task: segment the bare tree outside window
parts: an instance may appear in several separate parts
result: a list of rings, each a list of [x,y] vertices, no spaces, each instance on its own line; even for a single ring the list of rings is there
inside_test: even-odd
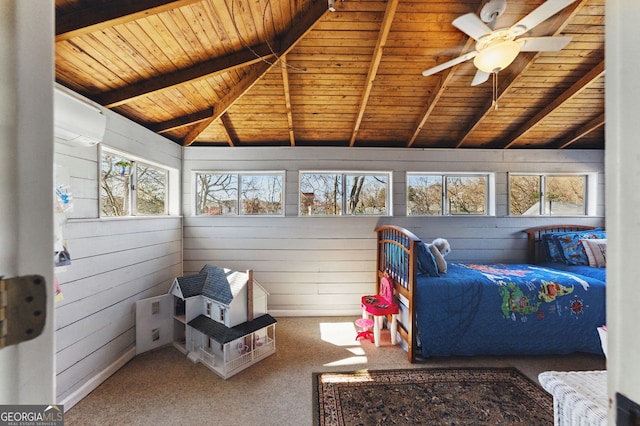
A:
[[[567,215],[586,215],[586,193],[587,175],[517,175],[509,175],[509,201],[510,215],[550,215],[554,216]]]
[[[489,176],[485,174],[479,175],[448,175],[407,173],[407,216],[430,215],[488,215],[489,194],[488,196]]]
[[[389,174],[384,174],[324,173],[300,173],[300,215],[304,216],[319,215],[384,215],[388,214],[388,196]]]
[[[282,214],[282,195],[283,191],[282,182],[282,176],[276,175],[243,175],[241,183],[242,193],[242,214],[261,215],[271,215]]]
[[[277,215],[283,213],[283,174],[258,174],[218,173],[197,173],[196,178],[196,215]]]
[[[342,200],[343,196],[342,185],[342,175],[334,173],[302,173],[300,176],[300,214],[304,216],[309,215],[342,215]]]
[[[101,208],[101,212],[103,216],[126,216],[130,214],[130,177],[132,162],[124,158],[103,151],[101,162],[101,196],[100,200]]]
[[[136,206],[137,214],[148,215],[163,215],[167,214],[166,196],[167,180],[167,172],[151,166],[141,163],[136,163]]]
[[[510,213],[514,215],[524,215],[530,212],[537,212],[534,214],[540,214],[541,180],[541,176],[520,176],[516,175],[509,178]]]
[[[482,215],[486,214],[487,202],[487,182],[485,177],[481,176],[447,176],[446,183],[447,192],[448,210],[449,214],[456,215]]]
[[[443,191],[442,176],[418,175],[409,175],[407,189],[407,215],[443,215],[442,207]]]
[[[387,185],[388,179],[386,175],[357,175],[354,174],[346,176],[346,191],[348,195],[348,209],[347,213],[351,215],[381,215],[387,213]]]
[[[125,156],[113,153],[105,149],[102,153],[101,159],[100,200],[101,216],[157,215],[166,215],[168,210],[167,201],[168,175],[167,170],[134,160]]]
[[[218,174],[198,173],[196,176],[196,214],[201,215],[224,215],[229,214],[234,215],[238,215],[238,178],[237,174]]]

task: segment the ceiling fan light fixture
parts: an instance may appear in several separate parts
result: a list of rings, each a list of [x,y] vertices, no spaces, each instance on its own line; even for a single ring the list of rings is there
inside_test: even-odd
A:
[[[501,71],[512,63],[520,52],[520,44],[513,40],[503,40],[491,44],[478,52],[474,59],[474,65],[480,70],[487,73],[492,73]]]

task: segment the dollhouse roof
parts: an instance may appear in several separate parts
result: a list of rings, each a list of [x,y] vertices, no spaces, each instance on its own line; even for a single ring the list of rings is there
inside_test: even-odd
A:
[[[201,295],[207,277],[206,274],[196,274],[192,275],[189,275],[176,278],[181,291],[183,297],[187,298],[199,295]]]
[[[176,278],[177,283],[184,299],[185,298],[201,295],[220,303],[229,306],[233,300],[247,284],[248,277],[247,273],[235,271],[228,269],[210,265],[205,265],[198,274],[184,276]]]
[[[196,329],[221,344],[225,344],[259,330],[277,322],[270,314],[265,314],[255,319],[235,326],[230,328],[204,315],[200,315],[188,322],[188,325]]]

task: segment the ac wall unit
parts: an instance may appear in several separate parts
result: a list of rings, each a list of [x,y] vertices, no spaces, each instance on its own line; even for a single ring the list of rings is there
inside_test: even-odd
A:
[[[106,116],[96,107],[56,87],[54,93],[54,134],[57,139],[66,144],[77,146],[92,146],[102,141],[106,127]]]

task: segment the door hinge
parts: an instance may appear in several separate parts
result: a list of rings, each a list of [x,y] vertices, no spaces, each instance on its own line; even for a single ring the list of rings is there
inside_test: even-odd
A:
[[[41,334],[44,328],[46,317],[46,282],[43,276],[37,275],[29,275],[20,277],[6,278],[0,277],[0,349],[12,345],[33,339]]]

